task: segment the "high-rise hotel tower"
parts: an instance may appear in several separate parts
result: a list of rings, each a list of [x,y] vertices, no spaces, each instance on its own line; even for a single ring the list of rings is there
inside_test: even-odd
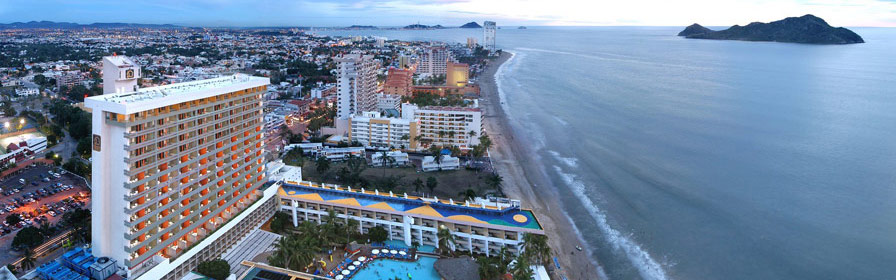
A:
[[[180,258],[190,261],[199,249],[205,254],[220,254],[217,249],[208,252],[196,245],[217,231],[229,231],[234,219],[262,195],[258,188],[264,184],[263,117],[263,96],[270,79],[238,74],[232,76],[140,89],[120,88],[108,94],[86,98],[85,105],[92,109],[92,255],[109,257],[125,270],[129,279],[134,279],[150,270],[157,271],[151,278],[168,279],[179,276],[169,273],[176,268],[189,271],[196,264],[173,260]],[[124,80],[133,79],[128,73],[104,73],[113,83],[117,76]],[[104,67],[104,71],[133,71],[135,67]],[[106,58],[103,64],[124,60]],[[172,267],[155,269],[161,263]]]

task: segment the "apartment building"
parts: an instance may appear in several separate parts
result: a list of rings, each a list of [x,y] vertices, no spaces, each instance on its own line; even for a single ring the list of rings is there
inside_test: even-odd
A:
[[[524,233],[544,235],[543,229],[532,211],[521,208],[519,201],[513,201],[509,204],[465,202],[382,192],[334,185],[320,185],[309,182],[285,182],[279,189],[280,204],[278,209],[289,214],[295,226],[304,221],[321,223],[332,209],[336,212],[339,222],[349,218],[359,221],[359,232],[366,233],[373,227],[379,226],[387,230],[390,239],[401,241],[410,246],[415,242],[421,245],[439,246],[437,231],[442,228],[448,229],[454,237],[453,249],[486,255],[495,255],[503,248],[515,254],[521,252],[520,246]]]
[[[388,112],[393,109],[395,113],[399,112],[402,99],[400,95],[388,94],[381,93],[376,95],[377,104],[376,109],[377,112]]]
[[[112,93],[86,98],[85,105],[93,111],[92,128],[92,247],[94,255],[112,258],[121,266],[128,279],[177,279],[194,268],[198,261],[218,256],[266,214],[262,212],[243,213],[248,207],[259,208],[262,193],[258,188],[265,183],[263,139],[263,96],[270,79],[238,74],[230,76],[128,91],[127,87]],[[127,71],[132,68],[116,68],[111,71]],[[220,238],[211,243],[208,238]]]
[[[415,138],[418,134],[419,128],[419,122],[413,119],[391,118],[386,118],[380,117],[378,113],[372,112],[368,112],[363,115],[352,117],[350,121],[351,128],[348,135],[350,143],[356,141],[367,147],[406,149],[415,150],[419,147]]]
[[[411,88],[413,85],[413,71],[391,68],[388,72],[384,86],[384,93],[386,94],[404,96],[410,96],[412,92],[411,93]]]
[[[495,40],[497,27],[496,26],[496,22],[492,21],[485,21],[483,25],[483,33],[484,31],[483,38],[484,48],[491,53],[496,52],[496,47]]]
[[[406,103],[402,105],[402,118],[407,119],[413,119],[419,122],[418,132],[424,142],[429,145],[444,146],[456,146],[462,150],[468,150],[480,143],[479,138],[482,131],[482,113],[479,108],[459,107],[430,106],[421,108],[412,104]]]
[[[378,67],[377,61],[373,59],[373,55],[350,54],[346,54],[335,59],[338,64],[337,73],[337,113],[336,117],[339,119],[345,119],[365,111],[375,111],[377,104],[375,93],[377,89],[376,80],[376,71]]]
[[[453,87],[465,87],[469,82],[469,65],[462,63],[456,63],[448,60],[447,65],[446,86]]]
[[[68,71],[64,72],[56,77],[56,83],[57,89],[61,89],[63,87],[71,88],[72,87],[79,84],[84,81],[84,78],[80,71]]]
[[[449,50],[443,46],[435,46],[424,49],[421,55],[417,70],[421,73],[433,75],[446,75],[447,67],[447,61],[452,61],[454,60]]]

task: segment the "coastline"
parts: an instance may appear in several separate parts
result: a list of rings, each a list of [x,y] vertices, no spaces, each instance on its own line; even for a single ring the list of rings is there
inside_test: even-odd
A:
[[[592,262],[587,248],[581,252],[577,250],[576,246],[586,247],[571,221],[566,215],[559,203],[558,195],[556,189],[544,189],[536,190],[535,186],[550,186],[550,182],[536,161],[524,160],[529,151],[516,140],[513,128],[503,109],[496,79],[496,75],[502,64],[511,59],[514,54],[504,51],[499,58],[490,62],[480,76],[479,82],[481,91],[480,106],[483,112],[485,130],[494,144],[489,152],[494,168],[504,180],[502,187],[508,197],[522,200],[523,208],[532,209],[536,214],[541,225],[549,236],[548,241],[553,256],[557,258],[562,268],[551,273],[553,279],[561,279],[560,274],[569,279],[600,279],[605,277],[598,268],[598,264]],[[556,267],[552,259],[545,267]]]

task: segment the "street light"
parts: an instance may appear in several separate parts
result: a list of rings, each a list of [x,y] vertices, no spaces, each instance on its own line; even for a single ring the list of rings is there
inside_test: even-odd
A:
[[[7,120],[4,124],[5,128],[7,128],[7,130],[10,126],[10,124]]]
[[[23,118],[21,119],[20,120],[20,124],[25,124],[25,119]]]

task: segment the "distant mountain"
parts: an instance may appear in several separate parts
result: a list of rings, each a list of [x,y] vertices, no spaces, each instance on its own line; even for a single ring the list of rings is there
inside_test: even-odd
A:
[[[168,24],[146,24],[124,23],[102,23],[82,24],[67,22],[39,21],[32,21],[28,22],[15,22],[7,24],[0,24],[0,29],[67,29],[90,28],[104,29],[121,28],[183,28],[179,26]]]
[[[697,24],[690,25],[677,35],[695,39],[739,40],[748,41],[760,41],[783,42],[811,44],[843,44],[864,43],[862,37],[848,29],[841,27],[832,27],[822,19],[810,14],[800,17],[789,17],[782,20],[766,23],[754,22],[744,26],[735,25],[726,30],[714,31]]]
[[[461,28],[481,28],[483,27],[476,22],[470,22],[465,24],[461,26],[459,27]]]
[[[412,25],[405,26],[404,29],[443,29],[444,27],[440,25],[429,26],[425,25],[417,24],[410,24]]]
[[[353,25],[347,28],[350,29],[377,29],[377,27],[376,26],[368,25]]]

